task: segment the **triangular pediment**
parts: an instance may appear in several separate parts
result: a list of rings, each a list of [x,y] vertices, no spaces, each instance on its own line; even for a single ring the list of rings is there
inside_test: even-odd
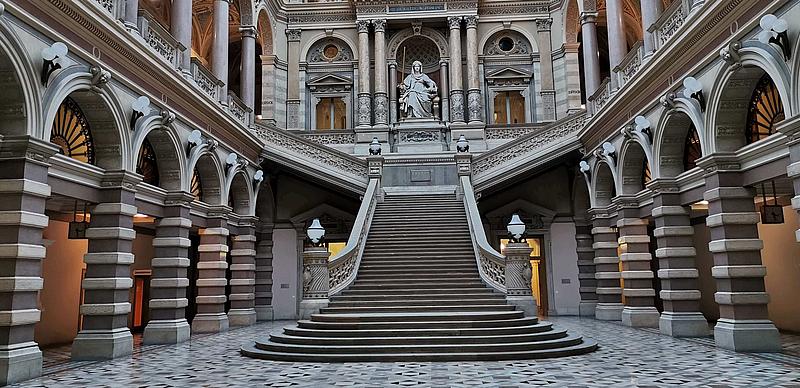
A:
[[[353,81],[349,78],[332,73],[327,73],[327,74],[317,77],[313,79],[308,82],[309,85],[318,86],[346,85],[351,85]]]
[[[507,67],[502,69],[494,71],[488,74],[486,78],[495,79],[503,79],[526,78],[530,78],[531,74],[526,71],[510,67]]]

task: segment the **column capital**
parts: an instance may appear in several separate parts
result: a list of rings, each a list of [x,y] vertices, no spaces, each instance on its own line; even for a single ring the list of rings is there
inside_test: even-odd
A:
[[[463,18],[465,22],[466,26],[466,28],[477,28],[478,20],[478,16],[476,15],[472,15],[468,16],[464,16]]]
[[[17,159],[27,159],[31,161],[42,163],[48,163],[49,159],[61,149],[53,143],[44,141],[28,135],[21,136],[0,136],[0,160]]]
[[[302,29],[291,29],[287,28],[285,31],[288,41],[300,41]]]
[[[225,205],[213,205],[215,206],[210,206],[207,212],[207,218],[227,219],[232,211],[232,207]]]
[[[612,203],[618,210],[625,209],[635,209],[639,207],[639,200],[635,196],[625,195],[620,195],[612,198]]]
[[[699,158],[695,163],[704,170],[706,175],[718,172],[738,172],[741,168],[741,163],[738,157],[735,153],[726,153],[718,152]]]
[[[540,19],[535,19],[535,22],[537,26],[537,31],[540,32],[548,32],[550,31],[552,26],[553,20],[552,18],[542,18]]]
[[[449,29],[460,29],[462,17],[460,16],[452,16],[447,18],[447,22],[449,27]]]
[[[369,28],[370,22],[370,20],[357,20],[356,23],[356,27],[358,32],[361,33],[367,33]]]
[[[385,30],[386,23],[386,19],[373,19],[375,20],[371,20],[375,32],[384,32]]]
[[[597,12],[582,12],[580,15],[580,21],[582,25],[585,24],[595,24],[597,20],[598,14]]]
[[[194,195],[188,192],[182,191],[168,192],[164,201],[164,206],[179,206],[188,207],[191,202],[195,199]]]
[[[679,191],[679,186],[676,179],[672,178],[654,178],[645,186],[653,192],[653,196],[664,194],[673,193],[677,194]]]
[[[104,175],[101,182],[101,187],[105,189],[125,189],[133,191],[142,180],[142,176],[138,174],[123,170],[118,170],[114,171],[107,171]]]
[[[242,38],[255,38],[257,35],[257,30],[255,26],[240,26],[239,30],[242,36]]]

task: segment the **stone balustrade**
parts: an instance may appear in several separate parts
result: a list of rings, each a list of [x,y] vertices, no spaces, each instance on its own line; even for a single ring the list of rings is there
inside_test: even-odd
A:
[[[221,91],[223,85],[221,81],[214,76],[196,57],[191,59],[190,71],[195,84],[202,92],[213,100],[218,102]]]
[[[587,98],[589,109],[590,114],[593,115],[597,114],[609,101],[612,95],[612,87],[610,78],[605,78],[596,92],[591,96]]]
[[[654,39],[655,49],[658,50],[666,44],[676,33],[685,22],[692,8],[692,0],[678,0],[671,3],[662,13],[653,25],[648,28],[648,31],[654,34]]]
[[[147,44],[158,57],[164,59],[170,66],[176,70],[182,68],[182,52],[187,49],[174,38],[171,33],[164,28],[146,11],[139,11],[138,28],[142,37]]]
[[[238,96],[232,93],[228,93],[228,112],[239,122],[246,126],[248,126],[252,123],[253,119],[253,110],[246,105]]]
[[[616,78],[616,85],[620,88],[626,84],[638,73],[644,62],[645,53],[642,41],[638,41],[632,48],[622,61],[614,70],[614,74]]]
[[[125,4],[125,0],[95,0],[96,3],[102,8],[109,12],[112,17],[116,19],[121,17],[124,12]]]

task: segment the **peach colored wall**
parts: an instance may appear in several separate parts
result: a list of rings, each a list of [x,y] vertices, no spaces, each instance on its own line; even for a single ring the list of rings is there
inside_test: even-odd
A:
[[[68,223],[57,221],[50,221],[49,225],[43,232],[43,239],[53,241],[47,248],[46,256],[42,263],[44,284],[39,296],[39,304],[41,311],[41,319],[35,329],[35,340],[40,346],[45,347],[51,345],[70,343],[76,335],[78,330],[79,310],[81,287],[81,276],[84,266],[83,257],[87,250],[88,240],[68,240]]]
[[[795,237],[795,231],[798,227],[797,213],[789,206],[783,208],[785,222],[781,224],[769,225],[759,224],[759,236],[763,240],[762,261],[767,270],[766,280],[766,288],[770,298],[770,302],[768,306],[770,318],[779,329],[796,332],[800,332],[800,306],[797,302],[797,297],[800,293],[800,246]]]

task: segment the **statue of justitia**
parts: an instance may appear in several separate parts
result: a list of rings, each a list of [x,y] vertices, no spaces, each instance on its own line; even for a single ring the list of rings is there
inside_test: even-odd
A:
[[[404,117],[425,118],[433,118],[433,101],[438,92],[438,88],[436,84],[432,79],[422,72],[422,63],[419,61],[414,61],[412,65],[412,72],[404,79],[403,84],[399,85],[401,93],[399,100],[401,112]]]

